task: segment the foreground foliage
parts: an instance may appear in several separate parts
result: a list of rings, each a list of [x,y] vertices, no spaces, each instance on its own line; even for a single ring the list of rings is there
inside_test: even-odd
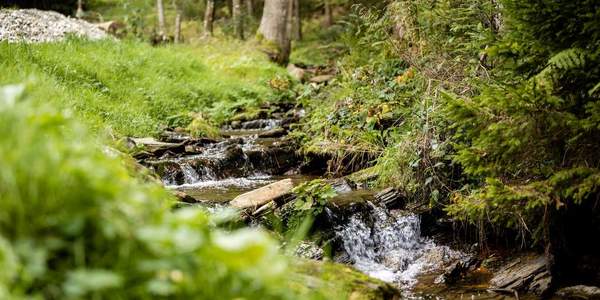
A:
[[[0,129],[3,133],[3,141],[0,145],[0,258],[0,299],[23,299],[33,297],[48,299],[90,298],[95,299],[147,299],[151,298],[188,299],[228,299],[238,297],[250,299],[277,299],[295,297],[287,288],[282,276],[286,269],[286,260],[277,253],[277,246],[264,232],[248,229],[230,232],[217,227],[229,218],[222,214],[211,215],[199,208],[188,208],[171,211],[171,198],[162,187],[143,183],[133,178],[119,161],[110,157],[88,138],[85,130],[70,118],[51,109],[42,108],[32,109],[30,103],[17,101],[14,95],[22,88],[13,86],[0,92]]]

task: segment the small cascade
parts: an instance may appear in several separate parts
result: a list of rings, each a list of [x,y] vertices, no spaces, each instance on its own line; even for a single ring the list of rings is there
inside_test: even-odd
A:
[[[189,164],[185,163],[181,164],[181,168],[183,175],[185,184],[192,184],[197,182],[200,181],[200,176],[196,170]]]
[[[461,252],[455,251],[445,246],[438,246],[430,239],[421,236],[420,225],[420,219],[417,215],[410,213],[404,213],[397,215],[391,215],[386,209],[371,204],[371,211],[366,213],[357,213],[351,216],[346,224],[338,228],[336,233],[342,242],[342,246],[354,267],[368,275],[390,283],[394,283],[405,289],[409,288],[416,283],[418,275],[442,268],[447,264],[464,256]]]

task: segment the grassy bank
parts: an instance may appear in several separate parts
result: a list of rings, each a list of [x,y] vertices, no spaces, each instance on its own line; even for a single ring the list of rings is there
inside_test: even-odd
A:
[[[63,43],[29,45],[0,43],[0,84],[11,84],[30,81],[35,83],[28,86],[28,91],[39,103],[50,103],[57,107],[74,111],[77,116],[97,132],[106,130],[115,135],[139,136],[156,134],[163,125],[185,126],[187,112],[199,112],[215,124],[223,121],[241,107],[252,107],[276,98],[268,84],[270,79],[286,75],[284,70],[270,63],[266,57],[253,49],[251,45],[235,42],[222,42],[214,41],[209,45],[195,47],[187,46],[173,46],[154,48],[146,44],[132,41],[107,41],[93,42],[73,39]]]

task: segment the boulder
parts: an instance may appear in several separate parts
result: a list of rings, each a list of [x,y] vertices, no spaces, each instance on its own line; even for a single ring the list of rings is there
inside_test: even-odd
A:
[[[287,70],[290,76],[295,79],[301,82],[303,82],[304,81],[306,76],[306,72],[304,69],[300,68],[293,64],[289,64],[287,67]]]
[[[504,267],[497,272],[490,282],[490,287],[494,290],[509,290],[521,292],[530,292],[539,295],[543,295],[547,293],[550,286],[551,276],[547,269],[547,261],[544,256],[538,256],[528,257],[524,256],[511,261]]]
[[[291,193],[291,192],[294,187],[294,185],[291,179],[285,179],[246,193],[238,196],[230,202],[230,205],[235,208],[243,209],[259,207],[268,203],[276,199]]]
[[[560,289],[556,294],[560,297],[564,299],[571,299],[592,300],[596,300],[600,299],[600,288],[593,286],[577,285]]]

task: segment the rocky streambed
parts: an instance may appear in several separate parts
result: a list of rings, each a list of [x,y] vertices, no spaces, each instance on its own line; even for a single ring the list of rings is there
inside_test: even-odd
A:
[[[314,221],[313,233],[318,239],[307,238],[296,246],[295,255],[307,260],[298,269],[317,277],[307,281],[323,278],[353,282],[353,290],[359,291],[364,299],[396,299],[400,297],[414,299],[486,299],[537,298],[547,292],[551,279],[543,256],[535,255],[523,256],[501,263],[480,259],[475,251],[466,247],[453,248],[422,234],[423,219],[432,218],[418,205],[405,203],[403,194],[392,188],[377,192],[362,188],[362,183],[350,178],[326,179],[338,193]],[[241,211],[248,226],[267,226],[272,223],[272,217],[284,218],[288,207],[293,200],[292,188],[300,183],[323,177],[326,171],[327,158],[299,153],[297,144],[287,136],[291,126],[299,118],[294,111],[286,114],[289,118],[268,118],[235,122],[222,129],[222,139],[195,139],[178,132],[166,131],[159,140],[148,138],[133,138],[128,140],[130,147],[139,149],[135,156],[142,164],[160,176],[163,183],[177,194],[182,202],[214,208],[233,207]],[[327,272],[338,274],[332,277]],[[572,294],[578,291],[566,291]]]

